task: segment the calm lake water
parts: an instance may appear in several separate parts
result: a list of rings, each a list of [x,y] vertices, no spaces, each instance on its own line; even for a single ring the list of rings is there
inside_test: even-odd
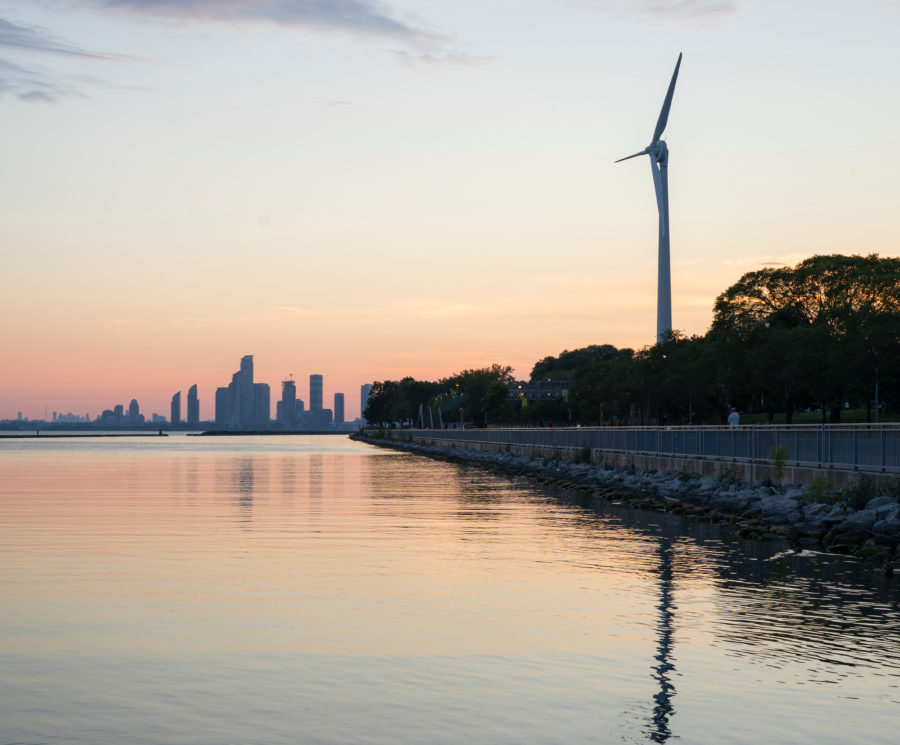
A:
[[[467,468],[377,449],[339,437],[177,437],[0,441],[0,743],[139,743],[508,744],[684,742],[689,743],[897,743],[900,718],[900,580],[885,581],[872,565],[834,556],[780,556],[782,544],[741,541],[730,528],[640,511]]]

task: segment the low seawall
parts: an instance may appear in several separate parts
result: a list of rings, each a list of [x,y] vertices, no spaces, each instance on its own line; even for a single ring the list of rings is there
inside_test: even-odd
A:
[[[778,481],[804,487],[827,482],[832,489],[844,489],[853,486],[863,476],[877,489],[893,489],[900,478],[897,474],[860,469],[797,465],[787,461],[780,477],[772,460],[754,460],[724,457],[698,457],[651,453],[614,451],[589,447],[591,463],[616,467],[630,466],[643,471],[672,471],[707,476],[726,475],[745,482],[765,483]],[[429,430],[414,430],[395,435],[419,444],[443,447],[452,447],[489,452],[507,453],[528,458],[548,458],[558,460],[586,460],[585,446],[551,445],[536,443],[517,443],[448,438],[445,430],[438,440]]]
[[[785,536],[798,551],[803,547],[870,556],[884,561],[885,574],[893,573],[893,560],[900,544],[900,506],[897,481],[866,476],[854,482],[848,474],[844,491],[833,481],[815,480],[815,475],[797,472],[815,470],[786,467],[780,483],[775,483],[772,464],[744,464],[715,460],[600,452],[582,447],[551,447],[544,445],[517,445],[429,438],[427,432],[412,432],[400,430],[357,434],[350,437],[376,445],[445,460],[466,463],[577,489],[587,489],[609,499],[624,499],[639,507],[665,510],[736,523],[745,537]],[[797,476],[810,479],[807,486],[794,480]]]

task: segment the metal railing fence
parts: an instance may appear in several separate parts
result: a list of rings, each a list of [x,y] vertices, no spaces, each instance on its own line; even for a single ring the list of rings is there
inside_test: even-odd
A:
[[[735,428],[710,426],[636,427],[517,428],[405,430],[412,434],[434,440],[551,447],[585,447],[611,452],[721,459],[736,461],[772,462],[774,448],[781,446],[787,450],[786,464],[795,466],[900,473],[900,424],[864,425],[752,425]]]

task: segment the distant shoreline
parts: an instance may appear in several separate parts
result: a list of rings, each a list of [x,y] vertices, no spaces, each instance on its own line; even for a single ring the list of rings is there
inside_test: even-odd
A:
[[[274,431],[270,430],[256,431],[210,430],[197,433],[188,433],[188,436],[248,436],[246,435],[261,436],[296,435],[336,435],[349,436],[357,430],[308,430]]]
[[[93,432],[76,429],[49,429],[43,430],[22,431],[22,434],[5,432],[0,434],[0,439],[47,439],[51,438],[62,439],[88,438],[157,437],[168,437],[172,432],[183,433],[187,436],[255,436],[304,435],[334,435],[349,436],[356,430],[331,430],[251,431],[227,431],[211,430],[199,432],[193,431],[173,430],[142,432]]]
[[[0,439],[33,439],[68,438],[72,439],[77,438],[137,437],[165,437],[170,436],[168,432],[119,433],[83,433],[72,430],[67,431],[49,431],[42,434],[38,432],[33,433],[13,434],[0,434]]]

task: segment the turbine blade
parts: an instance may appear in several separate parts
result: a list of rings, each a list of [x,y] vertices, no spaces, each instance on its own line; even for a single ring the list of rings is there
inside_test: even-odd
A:
[[[657,143],[662,135],[666,126],[681,61],[682,57],[682,53],[679,53],[678,59],[670,82],[653,136],[651,146]]]
[[[650,161],[658,210],[661,217],[663,210],[662,189],[659,166],[651,159]]]
[[[661,168],[651,159],[650,163],[652,172],[657,203],[659,219],[659,229],[661,237],[666,236],[668,229],[667,198],[667,189],[666,182],[667,176],[664,170]]]
[[[626,160],[644,155],[649,153],[649,148],[645,148],[645,149],[639,152],[629,156],[616,160],[615,163],[621,162]]]

